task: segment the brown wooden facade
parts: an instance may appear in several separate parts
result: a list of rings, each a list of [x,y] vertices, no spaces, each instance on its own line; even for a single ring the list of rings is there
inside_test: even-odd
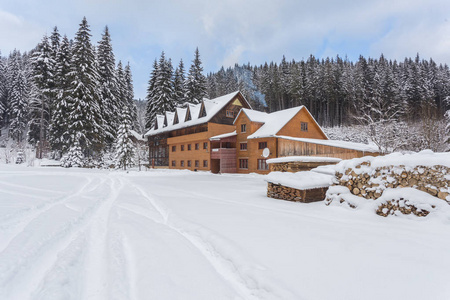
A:
[[[155,162],[155,166],[164,166],[174,169],[182,169],[212,171],[214,173],[258,173],[265,174],[269,172],[269,166],[266,162],[267,159],[288,156],[317,156],[334,157],[345,159],[378,154],[374,152],[367,152],[310,142],[294,140],[292,138],[302,138],[320,140],[328,139],[320,127],[305,107],[300,108],[290,117],[278,131],[265,137],[248,137],[261,129],[265,122],[251,120],[241,109],[250,107],[245,99],[239,92],[226,105],[206,122],[192,126],[179,128],[159,134],[148,136],[150,151],[150,163]],[[199,112],[200,116],[207,114],[203,103]],[[263,157],[263,150],[268,147],[270,153],[268,157]],[[175,112],[174,121],[179,117]],[[261,113],[264,117],[269,115]]]

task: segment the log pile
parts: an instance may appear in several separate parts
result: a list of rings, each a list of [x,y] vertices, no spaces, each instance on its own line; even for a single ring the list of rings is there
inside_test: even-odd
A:
[[[428,193],[433,196],[437,197],[450,203],[450,168],[438,165],[430,167],[418,166],[412,169],[401,166],[384,166],[376,169],[366,168],[369,172],[364,172],[365,166],[369,166],[370,162],[364,162],[352,169],[350,168],[343,173],[336,173],[338,184],[345,186],[355,195],[361,196],[370,199],[378,199],[386,188],[394,188],[411,187]]]
[[[413,188],[425,192],[450,204],[450,168],[441,165],[429,166],[406,167],[402,165],[392,166],[384,166],[376,168],[370,167],[370,162],[366,161],[351,168],[346,169],[341,173],[337,171],[336,176],[337,181],[334,185],[338,185],[347,187],[353,195],[374,200],[380,198],[385,190],[389,188]],[[404,198],[388,200],[378,206],[376,213],[381,216],[395,215],[400,213],[407,215],[413,214],[414,216],[424,217],[428,215],[429,211],[419,208]],[[334,200],[328,195],[325,203],[328,205]],[[341,199],[341,203],[345,200]]]
[[[326,190],[327,192],[328,187],[301,190],[281,185],[268,182],[267,196],[272,198],[290,201],[308,203],[312,202],[321,201],[325,198]]]

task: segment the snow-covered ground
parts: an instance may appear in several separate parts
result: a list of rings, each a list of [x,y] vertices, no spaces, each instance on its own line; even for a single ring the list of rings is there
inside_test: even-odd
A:
[[[440,218],[384,218],[363,210],[353,210],[338,206],[325,206],[323,202],[308,204],[291,203],[265,197],[266,183],[262,175],[217,175],[199,172],[159,170],[143,172],[127,172],[0,165],[0,299],[245,299],[450,299],[450,220]]]

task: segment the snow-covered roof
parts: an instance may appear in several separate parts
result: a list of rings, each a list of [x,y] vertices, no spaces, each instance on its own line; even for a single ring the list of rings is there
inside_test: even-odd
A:
[[[274,137],[291,140],[303,142],[307,143],[311,143],[330,146],[335,147],[360,151],[371,152],[379,152],[379,150],[377,146],[360,143],[351,142],[336,140],[327,140],[307,138],[301,138],[285,136],[279,136],[275,135]]]
[[[286,157],[282,157],[270,159],[267,160],[267,163],[272,163],[293,162],[322,162],[337,163],[341,161],[343,159],[331,157],[326,157],[306,156],[288,156]]]
[[[142,134],[140,134],[137,132],[133,130],[130,130],[130,132],[134,138],[135,137],[137,140],[141,141],[145,141],[145,139],[144,139]]]
[[[177,107],[176,110],[176,114],[178,118],[178,122],[183,122],[185,119],[187,108],[185,108]],[[175,118],[175,115],[174,116]]]
[[[266,116],[264,121],[262,120],[264,115],[260,114],[252,114],[252,117],[259,120],[265,123],[257,131],[247,137],[250,139],[268,137],[273,137],[305,106],[300,106],[292,108],[283,110],[271,113]]]
[[[285,172],[271,172],[266,176],[265,181],[289,187],[303,190],[306,189],[312,189],[317,188],[328,187],[333,184],[333,180],[334,176],[326,174],[309,171],[302,171],[297,173]]]
[[[173,112],[166,112],[165,117],[166,122],[167,120],[167,124],[173,124],[174,117],[175,113]]]
[[[165,116],[163,115],[157,115],[156,118],[157,126],[158,128],[162,128],[164,126],[164,122]]]
[[[243,108],[239,113],[236,118],[235,121],[236,121],[241,113],[245,113],[250,121],[252,122],[265,123],[269,114],[267,114],[267,113],[249,109]]]
[[[233,98],[239,94],[239,91],[237,91],[232,93],[219,97],[209,100],[205,100],[201,103],[197,104],[189,104],[188,109],[190,114],[191,120],[185,121],[186,114],[188,113],[187,109],[181,109],[177,108],[178,118],[179,123],[173,125],[173,117],[172,119],[172,123],[168,123],[167,126],[160,126],[159,119],[158,117],[158,129],[153,128],[148,131],[144,136],[150,136],[158,134],[191,126],[193,126],[208,122],[215,115],[230,102]],[[200,110],[203,102],[204,106],[205,104],[206,116],[199,118]],[[163,120],[164,122],[164,116],[162,116]]]
[[[226,133],[214,136],[209,139],[212,140],[219,140],[223,138],[232,137],[230,136],[235,136],[237,135],[236,130],[235,131],[228,133]]]

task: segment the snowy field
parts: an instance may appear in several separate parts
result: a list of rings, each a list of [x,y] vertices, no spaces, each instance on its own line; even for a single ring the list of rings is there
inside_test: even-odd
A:
[[[214,175],[209,173],[165,170],[141,172],[106,171],[0,165],[0,299],[276,299],[450,299],[450,220],[441,218],[381,217],[363,210],[351,210],[344,207],[325,206],[323,202],[310,204],[293,203],[267,198],[264,175]]]

